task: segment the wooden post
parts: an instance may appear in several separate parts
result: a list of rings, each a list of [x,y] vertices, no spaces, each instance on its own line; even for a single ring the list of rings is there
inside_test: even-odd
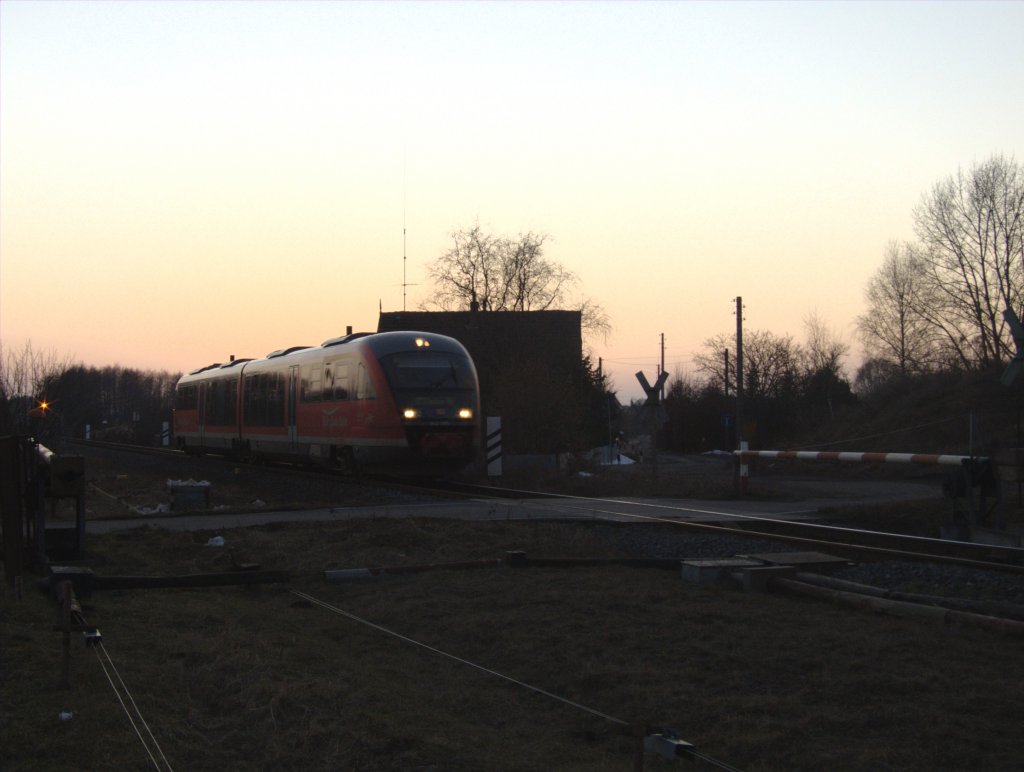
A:
[[[72,585],[70,581],[63,582],[62,605],[63,640],[62,661],[62,672],[61,685],[65,688],[70,688],[70,659],[72,611]]]
[[[6,582],[15,586],[15,597],[20,599],[20,581],[24,566],[25,549],[24,492],[26,485],[24,475],[24,456],[19,439],[12,436],[0,438],[0,520],[2,520],[3,544],[3,556]]]
[[[646,726],[642,724],[634,724],[626,731],[635,738],[634,749],[634,768],[635,772],[643,772],[644,765]]]

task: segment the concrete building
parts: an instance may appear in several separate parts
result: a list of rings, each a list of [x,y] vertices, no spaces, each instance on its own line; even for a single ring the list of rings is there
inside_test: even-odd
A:
[[[475,311],[443,312],[381,312],[377,331],[417,330],[447,335],[460,341],[469,351],[477,367],[481,388],[482,411],[484,416],[502,416],[505,450],[510,453],[548,453],[568,450],[585,429],[591,409],[593,387],[584,368],[580,311],[553,311],[501,312]]]

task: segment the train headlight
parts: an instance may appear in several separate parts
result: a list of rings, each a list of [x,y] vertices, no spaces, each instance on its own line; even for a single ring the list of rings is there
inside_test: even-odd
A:
[[[419,348],[427,348],[431,346],[429,340],[422,338],[415,338],[415,345]]]
[[[414,420],[420,417],[420,411],[413,408],[407,408],[403,410],[403,417],[407,420]]]
[[[457,414],[459,418],[465,420],[469,420],[473,418],[473,410],[469,408],[460,408]]]

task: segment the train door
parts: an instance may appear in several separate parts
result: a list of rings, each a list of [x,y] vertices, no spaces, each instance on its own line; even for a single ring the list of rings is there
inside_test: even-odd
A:
[[[296,449],[298,444],[297,417],[298,392],[300,384],[300,368],[297,364],[289,367],[288,384],[287,411],[288,442],[292,450]]]
[[[197,409],[198,425],[197,429],[198,435],[198,443],[201,447],[205,445],[205,427],[207,416],[207,396],[209,384],[205,382],[202,382],[197,385],[197,390],[196,394],[197,400]]]

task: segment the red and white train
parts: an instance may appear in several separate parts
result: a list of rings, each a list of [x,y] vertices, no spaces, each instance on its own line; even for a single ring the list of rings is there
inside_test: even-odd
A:
[[[175,387],[174,432],[176,445],[187,452],[229,454],[246,457],[309,461],[352,469],[442,474],[463,469],[476,459],[480,446],[478,377],[472,359],[459,341],[446,336],[420,332],[355,333],[329,340],[316,347],[296,347],[273,352],[262,359],[235,360],[205,367],[183,376]]]

